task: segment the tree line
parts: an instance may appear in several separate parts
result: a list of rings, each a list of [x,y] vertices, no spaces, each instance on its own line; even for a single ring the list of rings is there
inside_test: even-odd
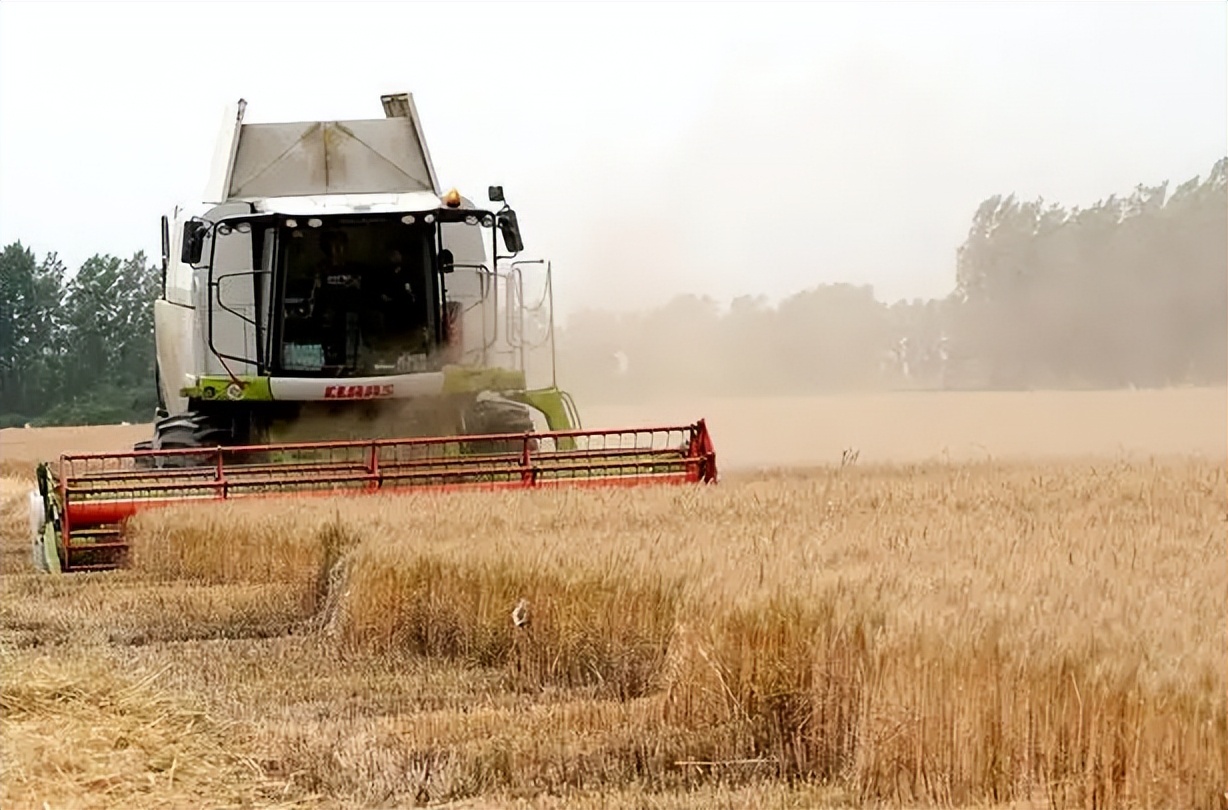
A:
[[[802,291],[773,306],[757,297],[740,297],[724,308],[709,298],[685,295],[656,308],[630,314],[593,311],[578,314],[557,330],[560,383],[588,401],[627,401],[651,395],[823,393],[887,388],[980,389],[1148,387],[1224,383],[1228,374],[1228,161],[1225,157],[1206,174],[1169,189],[1167,183],[1109,197],[1085,209],[997,195],[979,205],[956,257],[956,285],[943,299],[883,302],[869,285],[831,284]],[[0,426],[150,420],[156,403],[152,303],[158,292],[161,271],[140,252],[127,259],[96,254],[71,274],[54,253],[40,259],[18,241],[0,250]]]
[[[589,310],[571,319],[559,333],[560,376],[583,397],[629,401],[645,395],[701,393],[735,395],[820,393],[891,388],[954,389],[1104,388],[1221,384],[1228,378],[1228,160],[1219,160],[1208,174],[1177,185],[1139,186],[1126,196],[1113,195],[1085,209],[997,195],[979,204],[956,258],[956,285],[941,299],[882,302],[871,287],[835,283],[800,292],[771,307],[763,298],[742,297],[725,308],[709,298],[685,295],[653,310],[624,314]]]
[[[154,379],[153,302],[160,289],[160,269],[139,252],[128,259],[98,254],[85,261],[70,278],[65,265],[54,252],[39,260],[29,248],[16,241],[0,250],[0,428],[25,424],[80,424],[151,420],[157,401]]]

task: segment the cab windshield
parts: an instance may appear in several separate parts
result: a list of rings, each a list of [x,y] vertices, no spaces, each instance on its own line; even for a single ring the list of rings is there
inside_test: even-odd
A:
[[[277,261],[281,288],[280,327],[275,334],[275,358],[280,372],[294,376],[366,376],[427,370],[438,343],[436,322],[440,295],[435,271],[434,228],[424,224],[406,225],[397,218],[357,218],[325,219],[320,227],[306,227],[302,221],[287,220],[280,233]]]

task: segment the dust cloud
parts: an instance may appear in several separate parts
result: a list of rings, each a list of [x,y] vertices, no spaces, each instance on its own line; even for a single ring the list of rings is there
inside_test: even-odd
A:
[[[825,283],[773,303],[765,296],[742,296],[723,306],[711,296],[681,294],[662,306],[626,311],[595,307],[574,315],[558,330],[560,380],[576,395],[587,424],[602,428],[709,420],[724,465],[836,464],[848,450],[864,461],[960,460],[1028,456],[1196,454],[1220,460],[1228,451],[1225,423],[1228,357],[1228,162],[1225,157],[1204,174],[1175,185],[1141,186],[1082,209],[995,195],[978,205],[954,263],[955,283],[947,296],[887,303],[868,285]]]
[[[863,464],[1068,458],[1129,459],[1180,455],[1223,460],[1228,450],[1228,430],[1224,416],[1228,400],[1227,388],[1193,388],[1149,391],[1060,392],[909,392],[801,397],[720,398],[702,397],[647,401],[632,405],[580,407],[586,427],[601,428],[686,424],[704,418],[712,434],[722,471],[756,468],[839,465],[847,453]]]
[[[559,369],[563,384],[587,401],[618,406],[662,398],[821,396],[896,391],[1094,391],[1225,385],[1228,373],[1228,157],[1202,175],[1175,185],[1140,186],[1126,196],[1111,195],[1090,207],[1066,207],[998,195],[976,207],[964,241],[955,253],[953,286],[946,296],[885,302],[870,285],[826,283],[791,294],[775,304],[765,296],[742,296],[725,305],[708,295],[682,294],[662,305],[630,311],[594,307],[571,316],[559,329]],[[756,277],[766,279],[773,270],[766,266]]]
[[[1155,145],[1123,153],[1111,173],[1080,156],[1122,149],[1112,123],[1095,116],[1057,137],[1032,105],[1003,102],[1009,87],[972,81],[962,65],[933,53],[909,72],[871,48],[839,53],[819,62],[766,57],[713,77],[711,96],[669,140],[631,161],[613,153],[594,163],[618,168],[585,180],[601,197],[578,227],[556,277],[564,312],[558,319],[558,381],[588,407],[632,407],[643,401],[858,396],[904,391],[1099,391],[1223,386],[1228,380],[1228,162],[1221,141],[1165,155]],[[1095,76],[1070,76],[1087,98],[1101,98]]]

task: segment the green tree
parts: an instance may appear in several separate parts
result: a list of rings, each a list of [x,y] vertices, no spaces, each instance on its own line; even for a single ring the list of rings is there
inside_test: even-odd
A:
[[[112,256],[96,255],[87,260],[67,285],[64,307],[65,334],[71,338],[71,349],[63,354],[65,400],[59,409],[48,414],[51,421],[142,420],[151,418],[156,402],[154,382],[154,338],[152,306],[158,290],[159,276],[156,267],[148,265],[144,253],[138,253],[126,261]]]
[[[1088,208],[1072,210],[997,196],[979,205],[957,260],[957,309],[951,319],[957,357],[976,360],[984,371],[982,383],[991,387],[1042,386],[1116,387],[1126,385],[1156,386],[1224,381],[1228,367],[1225,333],[1228,329],[1228,160],[1220,160],[1205,179],[1185,182],[1169,198],[1166,184],[1136,187],[1128,197],[1111,196]]]
[[[54,252],[39,262],[32,251],[17,241],[0,251],[0,423],[13,424],[24,422],[59,424],[149,419],[156,403],[152,306],[161,280],[156,267],[148,265],[142,252],[125,261],[108,255],[91,257],[68,279],[66,269]]]
[[[59,307],[63,294],[64,266],[53,253],[39,263],[31,250],[16,242],[0,250],[0,416],[7,415],[10,421],[17,421],[17,416],[33,417],[57,403],[62,392],[60,385],[60,356],[63,345]]]

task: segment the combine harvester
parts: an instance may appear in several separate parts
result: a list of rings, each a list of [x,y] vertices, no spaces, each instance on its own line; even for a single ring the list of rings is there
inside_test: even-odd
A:
[[[51,572],[112,569],[126,564],[125,520],[140,511],[181,503],[318,494],[716,482],[715,454],[705,424],[619,430],[582,430],[574,402],[555,382],[551,270],[548,263],[515,258],[524,250],[517,218],[497,185],[489,188],[490,210],[439,186],[411,95],[383,96],[385,119],[244,125],[245,101],[227,112],[205,201],[195,213],[178,209],[162,219],[162,291],[154,306],[159,406],[152,439],[127,452],[66,455],[38,468],[38,490],[30,496],[35,563]],[[548,353],[549,385],[529,387],[528,368],[536,354]],[[526,276],[543,275],[540,302],[526,301]]]

